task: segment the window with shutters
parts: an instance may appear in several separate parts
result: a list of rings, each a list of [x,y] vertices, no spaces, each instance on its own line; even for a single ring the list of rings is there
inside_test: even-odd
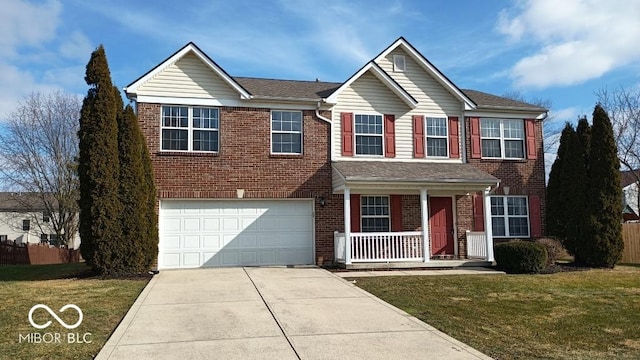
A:
[[[426,155],[429,157],[448,157],[448,126],[447,128],[448,119],[443,117],[426,117]]]
[[[525,159],[525,140],[524,121],[520,119],[506,119],[482,118],[480,121],[480,127],[482,158],[489,158],[520,159]]]
[[[529,217],[527,196],[491,196],[491,208],[492,230],[494,237],[529,237]]]
[[[375,115],[357,114],[354,116],[355,128],[355,155],[383,155],[383,119],[382,115]]]

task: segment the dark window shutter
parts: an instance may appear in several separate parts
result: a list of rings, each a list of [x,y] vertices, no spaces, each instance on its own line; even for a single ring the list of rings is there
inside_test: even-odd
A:
[[[402,195],[390,195],[390,202],[391,210],[390,208],[391,216],[391,231],[398,232],[403,231],[403,226],[402,203]]]
[[[473,211],[474,225],[473,227],[474,231],[484,231],[484,217],[483,206],[484,208],[483,200],[483,196],[479,194],[475,194],[473,197]]]
[[[413,128],[414,158],[425,158],[425,142],[424,121],[424,117],[420,115],[415,115],[412,117],[413,121]]]
[[[480,123],[480,119],[476,117],[472,117],[470,120],[470,128],[471,150],[471,158],[481,158],[481,140]]]
[[[353,113],[341,113],[341,117],[342,149],[342,156],[353,156],[353,148],[354,144],[353,133]]]
[[[459,131],[459,121],[458,117],[449,117],[448,121],[449,133],[449,143],[450,149],[449,154],[450,158],[456,158],[454,159],[460,158],[460,154]]]
[[[385,157],[391,158],[395,157],[396,153],[395,142],[395,115],[384,115],[384,133],[385,153]]]
[[[537,151],[536,144],[535,129],[536,125],[535,123],[535,119],[525,119],[526,140],[527,154],[527,158],[533,160],[537,159]]]
[[[542,235],[542,224],[541,217],[540,200],[539,196],[535,195],[529,195],[529,208],[530,230],[530,236],[534,238],[541,237]]]
[[[351,221],[351,232],[360,232],[361,226],[361,218],[360,220],[361,207],[360,194],[351,194],[350,199]]]

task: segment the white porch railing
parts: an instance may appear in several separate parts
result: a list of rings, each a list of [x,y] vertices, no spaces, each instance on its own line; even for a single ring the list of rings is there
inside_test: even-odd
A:
[[[365,233],[351,233],[350,239],[351,249],[351,262],[383,262],[406,261],[423,261],[424,259],[422,232],[418,231],[416,232],[387,232]],[[345,257],[346,241],[344,233],[334,232],[334,239],[335,259],[339,262],[345,262]]]
[[[482,232],[466,231],[467,249],[467,256],[477,258],[487,258],[487,248],[486,233]]]

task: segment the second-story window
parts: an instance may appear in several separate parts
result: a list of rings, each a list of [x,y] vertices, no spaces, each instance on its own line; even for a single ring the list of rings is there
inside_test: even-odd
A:
[[[383,124],[381,115],[371,115],[355,114],[355,155],[383,155]]]
[[[480,120],[480,125],[482,145],[482,157],[489,158],[524,159],[524,147],[525,137],[523,120],[513,119],[502,119],[484,118]]]
[[[302,113],[299,111],[271,111],[271,152],[274,154],[302,154],[302,132],[303,126]]]
[[[219,112],[218,108],[202,107],[170,106],[163,106],[161,117],[161,149],[167,151],[219,152]]]
[[[427,157],[448,157],[448,148],[447,143],[448,139],[447,122],[447,118],[426,117],[426,139]]]

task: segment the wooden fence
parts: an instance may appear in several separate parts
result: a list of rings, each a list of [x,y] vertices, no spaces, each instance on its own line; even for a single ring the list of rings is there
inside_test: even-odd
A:
[[[41,264],[51,264],[79,262],[79,250],[51,247],[46,244],[22,244],[11,241],[5,242],[0,242],[0,265]]]
[[[623,223],[623,234],[624,248],[621,263],[640,263],[640,223]]]

